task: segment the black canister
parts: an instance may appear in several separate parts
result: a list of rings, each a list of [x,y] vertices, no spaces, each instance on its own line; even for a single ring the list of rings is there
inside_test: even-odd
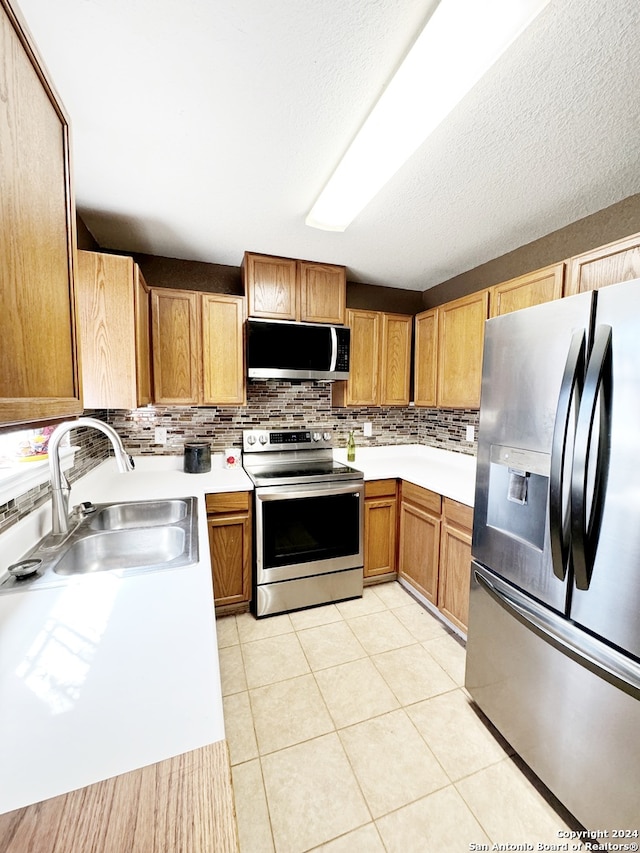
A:
[[[189,473],[205,473],[211,471],[211,446],[206,442],[191,442],[184,445],[184,472]]]

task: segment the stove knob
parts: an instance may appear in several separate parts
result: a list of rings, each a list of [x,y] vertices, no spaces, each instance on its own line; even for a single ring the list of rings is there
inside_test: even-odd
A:
[[[321,437],[320,433],[316,432],[314,432],[313,435],[313,441],[316,442],[320,440],[321,438]]]
[[[268,438],[267,434],[264,433],[259,435],[259,440],[260,444],[264,445],[268,443]]]
[[[246,439],[247,443],[250,445],[254,445],[256,441],[256,439],[255,435],[251,434],[249,434]]]
[[[330,441],[331,437],[331,434],[328,432],[324,432],[322,436],[323,440],[326,441]]]

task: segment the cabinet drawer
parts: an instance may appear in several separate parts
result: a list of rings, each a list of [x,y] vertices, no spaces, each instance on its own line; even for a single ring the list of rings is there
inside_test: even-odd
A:
[[[415,485],[404,480],[401,487],[402,493],[402,500],[416,504],[426,509],[435,514],[440,514],[441,510],[441,496],[427,489]]]
[[[205,495],[207,514],[214,514],[234,512],[248,512],[251,500],[251,492],[230,492],[226,493],[209,494]]]
[[[396,479],[384,479],[384,480],[365,481],[365,498],[380,497],[385,496],[396,497]]]
[[[444,498],[443,509],[443,513],[449,523],[453,523],[461,527],[471,531],[473,526],[473,508],[448,498]]]

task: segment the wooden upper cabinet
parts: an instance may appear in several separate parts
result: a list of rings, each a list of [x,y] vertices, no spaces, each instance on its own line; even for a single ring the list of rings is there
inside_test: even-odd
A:
[[[461,408],[478,409],[480,402],[484,325],[488,315],[489,293],[487,289],[442,305],[438,309],[438,383],[437,396],[438,406],[445,408]]]
[[[598,248],[569,259],[567,263],[567,284],[564,295],[571,295],[634,279],[640,278],[640,233]]]
[[[330,323],[341,325],[345,323],[346,303],[346,272],[345,267],[318,263],[298,262],[300,290],[300,319],[307,322]]]
[[[298,320],[297,264],[295,260],[250,253],[245,253],[243,264],[243,272],[248,303],[248,315],[254,317],[271,319]]]
[[[438,347],[437,324],[437,309],[431,309],[415,316],[415,351],[414,374],[414,397],[415,405],[435,408],[437,404],[437,357]]]
[[[490,316],[494,317],[561,298],[563,293],[564,269],[564,263],[560,263],[533,272],[494,286],[489,289],[490,295]]]
[[[75,324],[75,212],[70,173],[68,120],[38,57],[21,18],[7,0],[0,0],[0,249],[0,281],[3,309],[0,316],[0,424],[16,424],[73,416],[82,413],[81,384],[79,376]]]
[[[409,404],[410,398],[410,377],[411,337],[413,322],[413,316],[382,313],[382,323],[381,358],[380,365],[381,385],[378,404],[388,406],[405,406]]]
[[[242,405],[246,404],[243,336],[246,303],[243,297],[164,288],[152,288],[152,318],[154,381],[154,396],[157,403],[184,405]]]
[[[134,263],[134,305],[136,356],[136,386],[138,407],[153,402],[152,392],[151,347],[151,325],[150,292],[138,265]]]
[[[241,405],[246,402],[243,334],[245,314],[245,300],[241,297],[213,294],[202,294],[202,310],[203,394],[202,403],[207,404],[230,405]]]
[[[372,311],[348,309],[346,313],[347,324],[351,331],[350,340],[350,367],[348,380],[333,383],[332,388],[334,405],[358,406],[363,405],[376,405],[378,400],[378,381],[379,377],[381,313]]]
[[[138,267],[130,257],[83,251],[79,251],[77,280],[78,324],[80,338],[84,404],[86,408],[133,409],[151,401],[149,306],[149,292]]]
[[[333,383],[332,390],[333,405],[340,406],[385,405],[409,405],[410,366],[412,317],[408,315],[390,314],[375,311],[347,309],[346,316],[347,324],[351,330],[349,380]]]
[[[242,271],[248,303],[248,315],[252,317],[310,322],[344,324],[346,307],[346,269],[341,266],[270,256],[247,252],[244,256]]]
[[[154,399],[157,404],[197,405],[200,400],[200,367],[202,363],[200,321],[200,294],[192,291],[157,288],[151,288],[153,369],[154,377]]]

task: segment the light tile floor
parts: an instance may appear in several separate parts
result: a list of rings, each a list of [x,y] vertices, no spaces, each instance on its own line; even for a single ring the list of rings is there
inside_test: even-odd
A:
[[[366,588],[362,599],[259,620],[248,614],[217,619],[226,732],[230,749],[241,853],[300,853],[311,850],[351,853],[450,853],[496,849],[493,845],[526,845],[515,849],[563,849],[537,846],[564,843],[558,832],[576,827],[560,807],[557,812],[506,745],[492,732],[472,707],[464,686],[465,651],[461,641],[396,583]]]

